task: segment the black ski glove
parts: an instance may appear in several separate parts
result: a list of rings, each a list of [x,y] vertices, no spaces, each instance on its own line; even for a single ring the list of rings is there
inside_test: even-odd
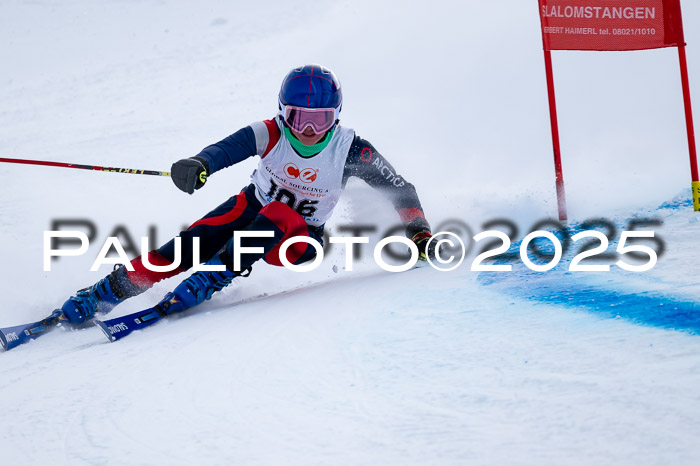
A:
[[[194,190],[199,189],[205,184],[209,171],[207,161],[200,157],[195,156],[190,158],[180,160],[172,165],[171,170],[171,177],[175,185],[181,190],[189,194],[193,194]]]
[[[432,237],[431,233],[427,231],[421,231],[423,232],[416,233],[411,239],[417,247],[419,252],[419,261],[427,261],[428,256],[431,260],[435,260],[435,250],[436,242],[434,241],[428,245],[429,241]]]

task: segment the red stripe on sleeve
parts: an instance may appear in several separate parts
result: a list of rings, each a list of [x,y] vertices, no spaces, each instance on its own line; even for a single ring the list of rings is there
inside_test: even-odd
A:
[[[420,209],[416,208],[406,208],[404,209],[399,209],[398,212],[402,222],[406,225],[417,218],[425,218],[424,213]]]
[[[264,152],[260,158],[264,158],[272,149],[278,142],[280,138],[280,131],[277,125],[274,120],[265,120],[263,121],[266,126],[268,131],[269,139],[268,144]]]

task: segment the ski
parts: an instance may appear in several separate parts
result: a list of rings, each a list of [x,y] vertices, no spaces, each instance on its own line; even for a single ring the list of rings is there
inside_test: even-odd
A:
[[[161,302],[150,308],[119,317],[107,320],[96,319],[92,321],[95,325],[99,327],[110,342],[114,342],[123,338],[135,331],[141,330],[155,324],[161,320],[169,317],[174,314],[179,314],[194,307],[188,307],[172,293],[168,293]],[[307,287],[305,284],[296,288],[277,292],[271,295],[267,294],[234,303],[233,304],[239,305],[268,298],[272,296],[276,296],[294,292]],[[320,282],[314,285],[319,285],[324,282]]]
[[[116,318],[107,320],[94,320],[95,325],[99,327],[110,341],[113,342],[125,337],[134,331],[143,329],[156,323],[167,315],[161,310],[159,306],[154,307]]]
[[[60,310],[55,310],[51,315],[39,321],[27,324],[12,327],[0,328],[0,344],[5,351],[7,351],[47,333],[52,330],[62,322],[66,322]]]

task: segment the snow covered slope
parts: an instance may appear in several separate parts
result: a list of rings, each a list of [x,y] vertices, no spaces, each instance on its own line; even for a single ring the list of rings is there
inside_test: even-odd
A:
[[[110,345],[96,327],[74,332],[58,331],[0,356],[0,455],[7,464],[631,464],[696,464],[700,455],[700,346],[698,264],[699,218],[687,203],[688,170],[676,54],[672,49],[633,53],[558,53],[555,58],[564,165],[572,223],[603,217],[623,226],[636,217],[661,220],[654,229],[667,248],[649,272],[567,273],[563,266],[541,274],[530,273],[520,264],[496,277],[469,271],[476,247],[461,267],[446,274],[426,267],[395,275],[380,270],[365,252],[356,272],[343,271],[343,256],[337,247],[317,271],[303,275],[263,265],[199,308]],[[371,141],[416,187],[433,226],[458,218],[477,233],[492,219],[510,219],[523,231],[555,212],[548,118],[536,2],[341,2],[285,3],[74,0],[70,2],[10,1],[0,4],[0,103],[0,156],[162,170],[249,123],[275,115],[278,84],[289,68],[305,62],[321,62],[335,70],[344,86],[343,122]],[[194,197],[181,193],[165,178],[0,164],[0,327],[43,317],[75,291],[108,273],[88,271],[106,237],[122,226],[135,239],[154,230],[159,244],[239,190],[256,164],[251,160],[216,175]],[[335,232],[348,223],[377,225],[372,241],[399,221],[390,206],[361,184],[352,183],[328,228]],[[42,271],[42,236],[53,221],[91,221],[98,230],[86,256],[54,260],[51,273]],[[696,27],[700,6],[686,0],[683,5],[692,89],[699,89],[700,31]],[[179,282],[177,277],[116,308],[115,317],[150,305]]]
[[[225,301],[235,301],[235,291],[191,315],[159,325],[110,345],[96,328],[72,333],[56,332],[22,348],[2,355],[3,452],[6,459],[30,463],[99,464],[426,464],[692,464],[698,455],[697,382],[700,342],[694,335],[631,324],[590,313],[525,302],[482,289],[470,273],[443,275],[429,268],[396,275],[351,276],[235,307]]]

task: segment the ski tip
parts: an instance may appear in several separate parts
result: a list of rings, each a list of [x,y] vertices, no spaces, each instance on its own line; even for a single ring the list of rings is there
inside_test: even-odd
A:
[[[110,342],[112,342],[116,341],[109,328],[105,323],[99,320],[95,320],[94,322],[96,326],[100,328]]]

